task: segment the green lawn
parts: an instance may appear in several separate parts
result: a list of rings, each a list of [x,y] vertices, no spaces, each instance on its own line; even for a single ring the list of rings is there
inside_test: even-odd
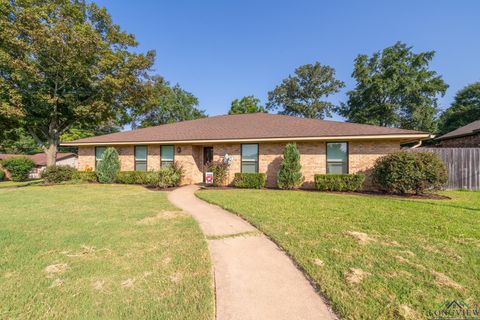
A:
[[[421,319],[447,300],[458,299],[472,306],[480,304],[480,192],[443,192],[452,200],[417,200],[388,197],[288,191],[262,190],[207,190],[196,193],[199,197],[237,213],[255,225],[273,239],[291,255],[319,287],[321,291],[331,302],[335,310],[343,317],[349,319]]]
[[[36,180],[31,180],[18,182],[12,181],[0,181],[0,189],[4,188],[21,187],[40,184],[40,183],[44,181],[40,179]]]
[[[57,186],[33,186],[22,188],[0,190],[0,319],[213,319],[214,305],[211,265],[206,242],[196,222],[189,216],[178,211],[167,201],[166,192],[154,192],[138,186],[81,184]]]

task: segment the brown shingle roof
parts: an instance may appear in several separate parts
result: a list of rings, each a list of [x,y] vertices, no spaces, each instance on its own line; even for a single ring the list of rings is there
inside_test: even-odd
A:
[[[429,134],[424,132],[343,122],[301,118],[289,116],[263,113],[255,113],[253,114],[227,115],[210,117],[134,130],[81,139],[75,141],[63,143],[62,145],[69,145],[115,143],[126,143],[174,141],[183,142],[181,141],[229,140],[282,138],[287,140],[297,138],[354,136],[389,135],[408,135]]]
[[[38,166],[46,166],[46,157],[45,153],[39,153],[37,154],[30,155],[16,154],[0,154],[0,160],[9,158],[14,157],[25,157],[29,158],[34,161],[35,165]],[[76,155],[72,153],[57,153],[56,160],[58,161],[67,158],[71,157],[75,157]]]
[[[471,123],[457,129],[448,133],[437,138],[435,139],[439,140],[443,140],[458,137],[471,135],[476,133],[480,133],[480,120],[478,120]]]

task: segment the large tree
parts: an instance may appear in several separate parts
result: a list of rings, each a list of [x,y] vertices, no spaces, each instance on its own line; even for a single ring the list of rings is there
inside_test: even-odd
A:
[[[438,74],[429,68],[429,64],[435,55],[434,51],[414,53],[411,47],[399,42],[394,45],[374,54],[370,57],[366,55],[358,55],[355,61],[353,75],[357,83],[355,89],[347,93],[349,100],[338,109],[339,113],[349,121],[383,126],[430,131],[435,131],[435,118],[438,112],[437,99],[438,95],[444,95],[448,86]]]
[[[98,7],[94,3],[80,0],[58,0],[54,1],[34,0],[0,0],[0,117],[7,119],[8,126],[16,125],[25,128],[46,153],[48,165],[54,165],[60,136],[71,128],[88,129],[108,122],[128,123],[130,111],[143,101],[143,81],[152,65],[155,53],[151,51],[146,54],[131,53],[130,48],[137,46],[134,36],[121,31],[119,26],[114,24],[106,10]]]
[[[261,112],[266,112],[265,108],[263,108],[260,104],[260,99],[257,98],[252,95],[248,96],[246,96],[240,99],[236,99],[232,101],[230,109],[228,113],[229,115],[236,114],[254,113]]]
[[[265,107],[269,110],[277,110],[282,114],[310,118],[317,118],[322,119],[327,116],[331,116],[331,114],[334,109],[334,104],[324,99],[337,92],[345,86],[343,82],[335,78],[335,69],[328,66],[324,66],[317,62],[313,64],[308,64],[301,66],[295,70],[295,75],[289,75],[285,80],[272,91],[268,92],[268,102]]]
[[[441,134],[444,134],[466,125],[472,122],[480,119],[480,81],[465,87],[457,93],[451,106],[441,115],[439,123],[439,130]]]
[[[192,120],[206,117],[205,111],[198,108],[199,101],[193,94],[184,90],[178,84],[171,86],[169,82],[159,76],[155,76],[145,84],[144,91],[147,92],[148,100],[140,107],[133,112],[133,127],[146,127],[188,120]]]

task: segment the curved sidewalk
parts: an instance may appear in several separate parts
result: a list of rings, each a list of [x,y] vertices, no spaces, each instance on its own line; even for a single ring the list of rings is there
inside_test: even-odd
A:
[[[289,319],[337,319],[303,275],[286,255],[271,241],[251,225],[239,217],[227,211],[198,199],[194,194],[200,187],[191,185],[180,188],[170,192],[168,198],[173,204],[191,214],[198,222],[207,239],[214,266],[216,298],[216,316],[217,320],[244,319],[270,319],[274,320]]]

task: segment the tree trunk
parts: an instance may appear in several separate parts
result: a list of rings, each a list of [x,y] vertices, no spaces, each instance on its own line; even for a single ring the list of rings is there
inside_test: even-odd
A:
[[[44,150],[46,155],[46,162],[47,166],[52,166],[56,164],[57,148],[57,142],[55,141],[50,141],[48,147],[47,146]]]

